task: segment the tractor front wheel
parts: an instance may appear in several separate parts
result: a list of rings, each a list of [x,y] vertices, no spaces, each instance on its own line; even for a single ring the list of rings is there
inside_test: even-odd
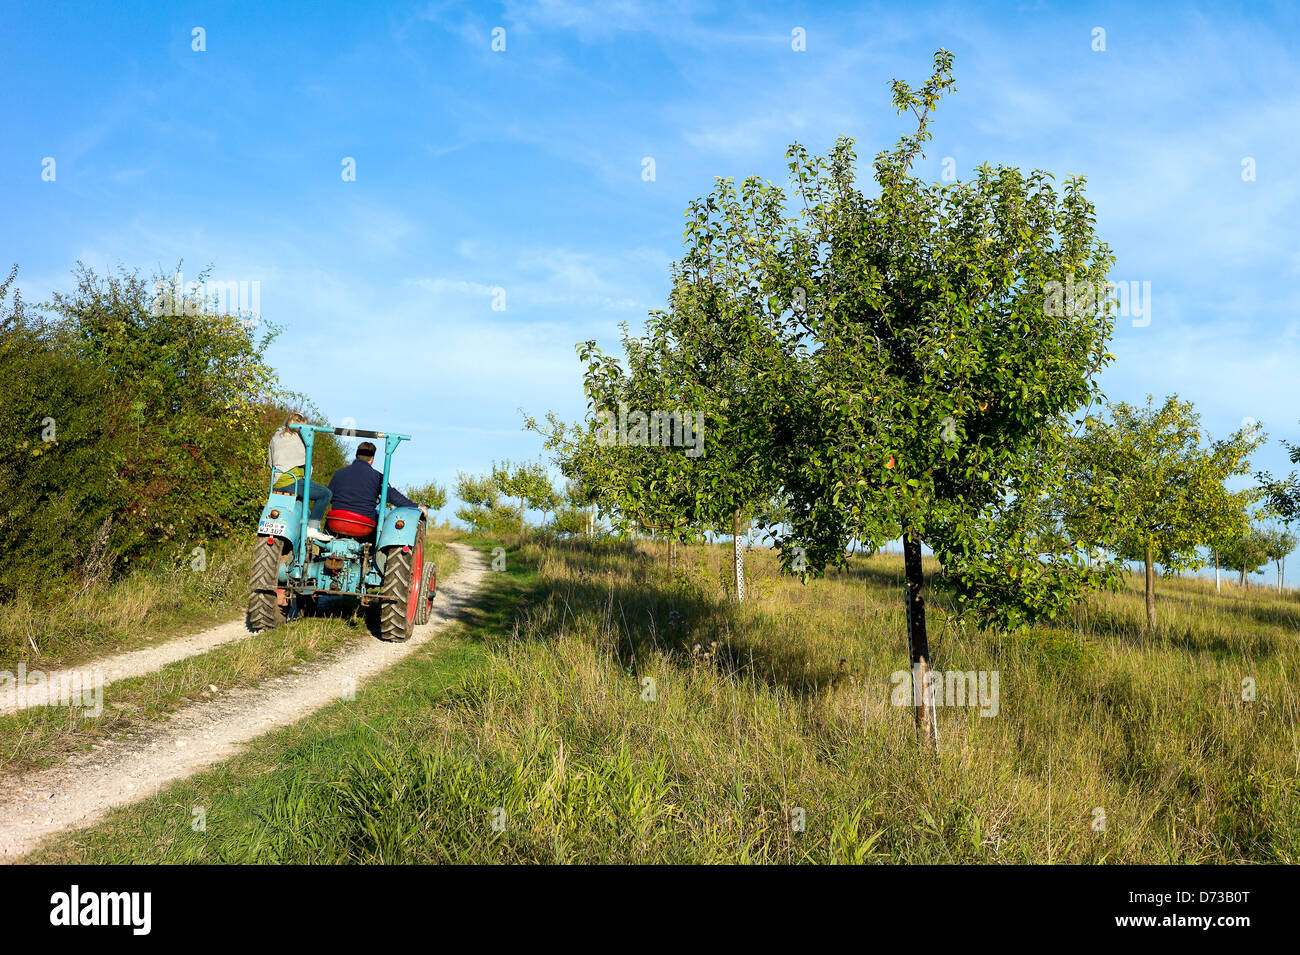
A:
[[[422,520],[413,544],[384,548],[386,557],[380,594],[385,598],[380,608],[380,637],[385,640],[400,642],[408,640],[419,622],[417,618],[421,594],[420,584],[424,571],[424,524]]]
[[[250,630],[257,631],[270,629],[289,620],[291,605],[279,583],[279,570],[284,554],[282,542],[275,537],[258,537],[253,555],[250,582],[250,594],[247,624]]]

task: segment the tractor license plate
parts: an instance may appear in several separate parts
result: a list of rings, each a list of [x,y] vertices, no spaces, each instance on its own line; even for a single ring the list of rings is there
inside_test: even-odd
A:
[[[286,536],[286,528],[285,522],[275,522],[263,521],[259,523],[258,534],[268,536]]]

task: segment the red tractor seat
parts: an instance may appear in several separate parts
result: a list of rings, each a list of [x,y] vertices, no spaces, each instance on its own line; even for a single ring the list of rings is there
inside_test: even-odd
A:
[[[336,509],[331,509],[326,518],[326,525],[328,530],[336,534],[352,537],[363,538],[371,536],[376,528],[376,517],[348,510]]]

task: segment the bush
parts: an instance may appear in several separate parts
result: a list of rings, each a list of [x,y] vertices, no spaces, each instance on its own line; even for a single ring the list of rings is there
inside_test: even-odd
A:
[[[82,357],[67,328],[48,323],[28,310],[15,290],[11,306],[0,322],[0,377],[5,383],[5,401],[0,403],[0,551],[6,555],[0,566],[0,597],[11,596],[21,585],[49,584],[80,570],[105,574],[111,567],[110,543],[115,517],[125,507],[128,497],[114,465],[125,436],[123,406],[115,399],[109,371]],[[7,298],[16,269],[0,287],[0,309]]]
[[[258,335],[244,316],[219,313],[207,303],[189,299],[178,308],[159,308],[154,283],[124,270],[104,278],[79,264],[75,292],[58,295],[36,315],[15,290],[9,303],[16,267],[0,287],[0,376],[5,383],[6,400],[0,407],[0,548],[7,557],[0,565],[0,601],[30,587],[56,594],[67,578],[105,578],[138,562],[160,547],[197,546],[251,526],[264,499],[268,480],[265,459],[270,432],[284,421],[286,405],[302,406],[304,398],[279,392],[275,375],[261,356],[277,329]],[[331,438],[319,450],[317,480],[325,479],[342,461],[341,445]]]

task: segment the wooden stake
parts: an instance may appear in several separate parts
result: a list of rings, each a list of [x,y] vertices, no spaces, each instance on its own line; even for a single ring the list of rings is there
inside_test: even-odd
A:
[[[914,723],[924,745],[933,752],[938,752],[937,718],[933,700],[933,688],[930,676],[930,654],[926,629],[923,573],[920,540],[906,534],[903,539],[905,562],[905,585],[904,592],[907,617],[909,652],[913,685]]]

